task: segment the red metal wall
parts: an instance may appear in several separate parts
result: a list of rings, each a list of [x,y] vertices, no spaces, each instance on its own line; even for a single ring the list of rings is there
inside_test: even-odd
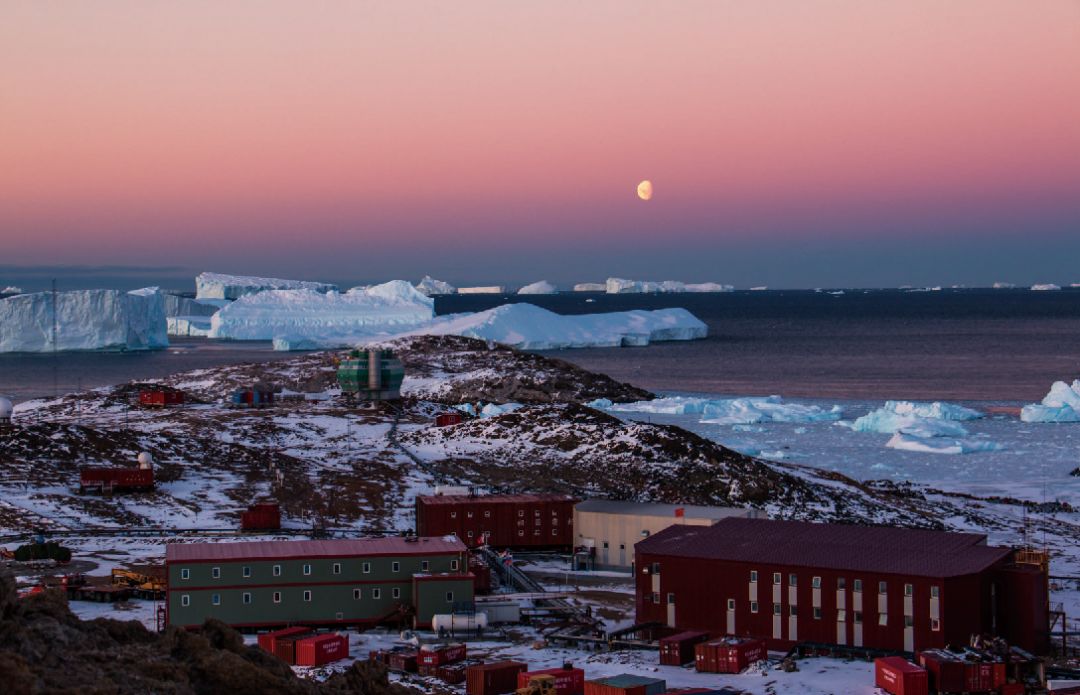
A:
[[[1028,565],[1003,568],[995,575],[997,606],[997,633],[1010,643],[1035,654],[1046,654],[1049,650],[1048,582],[1046,575],[1037,567]]]
[[[121,467],[105,468],[89,467],[80,469],[80,484],[89,487],[96,487],[106,483],[110,484],[116,489],[141,489],[153,487],[153,469],[146,469]]]
[[[675,593],[675,628],[703,630],[718,634],[726,633],[727,599],[735,599],[735,635],[765,638],[770,649],[790,647],[794,642],[788,638],[789,594],[788,575],[797,573],[797,640],[837,644],[837,610],[843,608],[846,612],[845,644],[854,645],[854,579],[862,579],[863,643],[865,647],[902,651],[904,647],[904,584],[913,584],[914,649],[944,646],[948,640],[966,643],[971,632],[984,631],[989,627],[989,574],[949,580],[879,574],[677,557],[637,553],[635,568],[637,622],[656,621],[666,623],[668,615],[667,593]],[[772,573],[781,573],[780,592],[782,639],[773,639]],[[941,630],[932,631],[929,613],[931,585],[940,587]],[[878,581],[888,581],[887,603],[888,625],[878,625]],[[758,571],[758,613],[751,613],[748,588],[751,570]],[[652,575],[645,572],[656,562],[660,563],[660,603],[652,603]],[[812,577],[821,577],[821,618],[814,619]],[[846,581],[844,606],[837,605],[837,581],[842,576]],[[963,632],[962,641],[951,635]]]
[[[439,536],[453,533],[470,547],[480,545],[484,532],[490,532],[489,545],[496,547],[571,547],[573,540],[573,509],[576,500],[554,496],[496,496],[461,496],[428,498],[420,497],[416,499],[417,534],[423,536]]]

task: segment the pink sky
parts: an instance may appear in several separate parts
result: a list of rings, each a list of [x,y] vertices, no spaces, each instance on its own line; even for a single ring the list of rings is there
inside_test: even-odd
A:
[[[56,2],[8,0],[0,11],[0,228],[8,263],[204,263],[203,253],[237,261],[258,241],[267,266],[279,267],[299,254],[436,244],[450,233],[466,245],[496,242],[507,253],[544,242],[665,240],[698,244],[893,234],[908,221],[915,234],[1058,235],[1078,221],[1080,190],[1080,3],[1073,0],[946,2],[788,1],[461,3],[381,2]],[[647,204],[633,198],[641,178],[653,179],[657,195]]]

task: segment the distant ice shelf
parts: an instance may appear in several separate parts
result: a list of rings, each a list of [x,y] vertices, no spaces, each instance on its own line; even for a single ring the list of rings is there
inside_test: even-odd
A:
[[[704,283],[687,283],[669,280],[665,281],[636,281],[613,277],[606,280],[605,291],[609,294],[671,293],[704,293],[727,292],[735,290],[733,286],[710,282]]]
[[[245,296],[268,290],[307,290],[323,293],[339,290],[337,286],[328,283],[271,278],[232,275],[209,272],[204,272],[196,277],[196,299],[216,299],[235,300]]]

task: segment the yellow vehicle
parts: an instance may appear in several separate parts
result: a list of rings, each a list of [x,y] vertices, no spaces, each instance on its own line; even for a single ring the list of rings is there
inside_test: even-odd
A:
[[[156,599],[164,598],[166,587],[166,579],[164,569],[161,565],[133,565],[126,568],[113,568],[111,572],[112,585],[134,589],[136,596],[141,598]]]
[[[554,676],[545,674],[541,675],[532,676],[526,686],[516,690],[516,695],[555,695],[556,691],[556,680]]]

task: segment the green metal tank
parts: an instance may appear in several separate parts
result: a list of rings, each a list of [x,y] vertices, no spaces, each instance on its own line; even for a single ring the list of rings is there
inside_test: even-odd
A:
[[[400,398],[400,389],[404,376],[404,366],[389,350],[355,350],[338,365],[337,378],[343,393],[356,400],[391,400]]]

